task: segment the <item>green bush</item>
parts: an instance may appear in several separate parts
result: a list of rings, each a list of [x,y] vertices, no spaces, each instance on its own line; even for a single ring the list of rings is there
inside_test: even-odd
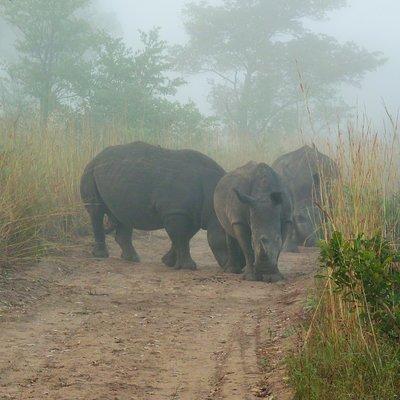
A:
[[[305,342],[299,350],[288,357],[287,362],[291,383],[295,391],[295,399],[300,400],[396,400],[400,399],[400,349],[399,345],[400,309],[400,272],[398,265],[400,254],[380,234],[368,240],[363,234],[351,240],[346,240],[341,233],[335,232],[330,240],[321,243],[320,263],[324,271],[320,295],[321,299],[312,319]]]
[[[325,268],[331,268],[331,277],[336,285],[336,290],[340,291],[345,299],[351,302],[357,302],[363,311],[362,316],[367,320],[371,319],[383,333],[396,340],[400,340],[400,271],[399,267],[400,253],[393,249],[390,243],[378,235],[369,240],[361,235],[352,240],[345,240],[341,233],[335,232],[330,241],[321,243],[321,265]]]

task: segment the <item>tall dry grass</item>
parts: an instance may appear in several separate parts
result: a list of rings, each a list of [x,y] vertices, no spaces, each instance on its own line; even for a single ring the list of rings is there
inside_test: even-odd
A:
[[[234,135],[227,137],[219,132],[205,132],[201,137],[188,135],[163,135],[145,136],[139,132],[132,132],[121,123],[99,127],[94,125],[89,118],[67,120],[62,123],[50,123],[46,131],[41,130],[36,120],[20,121],[19,125],[6,119],[0,120],[0,266],[39,258],[47,251],[59,247],[77,234],[89,231],[86,213],[81,204],[79,193],[79,185],[80,177],[87,162],[107,146],[141,140],[169,148],[192,148],[201,151],[217,160],[227,169],[231,169],[251,160],[273,161],[280,149],[270,147],[268,142],[259,140],[246,140]]]
[[[378,132],[364,119],[353,124],[349,124],[345,132],[339,132],[338,137],[333,153],[338,166],[339,174],[337,179],[332,186],[322,192],[321,204],[328,220],[324,230],[325,239],[329,240],[334,230],[340,232],[348,239],[353,239],[362,234],[370,238],[378,234],[394,242],[399,234],[397,230],[400,222],[400,213],[396,212],[400,205],[396,201],[400,188],[400,145],[397,124],[393,124],[391,131]],[[343,300],[339,294],[335,292],[329,279],[326,283],[325,313],[330,316],[327,320],[332,335],[336,334],[339,326],[343,329],[347,324],[350,331],[359,333],[361,341],[367,346],[366,336],[371,337],[375,346],[374,329],[373,325],[360,324],[361,319],[360,314],[368,311],[355,308]],[[312,330],[312,326],[309,331],[309,336]]]
[[[400,394],[400,384],[398,378],[400,371],[400,348],[379,331],[371,318],[367,299],[358,302],[350,301],[339,291],[330,277],[332,270],[324,270],[325,278],[319,279],[310,320],[297,354],[289,359],[292,381],[297,391],[297,399],[397,399]],[[338,131],[336,140],[326,144],[328,151],[338,164],[339,176],[332,186],[322,191],[320,205],[328,221],[324,226],[324,236],[326,240],[330,239],[334,231],[341,232],[347,240],[351,240],[362,234],[370,238],[378,234],[395,243],[399,239],[400,213],[399,188],[400,146],[397,122],[389,117],[389,128],[377,132],[365,117],[348,124],[347,129]],[[365,294],[364,288],[358,286],[353,289]]]
[[[389,234],[390,227],[386,218],[388,200],[393,198],[399,190],[399,158],[400,144],[396,125],[391,133],[374,131],[370,125],[356,123],[349,124],[345,132],[339,132],[335,146],[332,150],[339,169],[339,176],[334,185],[330,202],[326,196],[322,199],[324,209],[328,212],[333,228],[342,231],[347,237],[363,233],[370,236],[378,232]],[[328,231],[325,236],[330,236]]]
[[[280,154],[298,147],[300,141],[273,146],[266,140],[251,140],[232,135],[228,137],[218,132],[207,132],[201,137],[167,135],[146,137],[138,132],[132,132],[118,124],[100,128],[94,127],[90,120],[66,121],[62,124],[51,124],[44,133],[33,120],[17,130],[14,124],[0,124],[0,266],[37,259],[47,252],[72,238],[79,232],[89,231],[87,217],[79,198],[79,182],[84,166],[94,155],[107,146],[138,140],[143,140],[171,148],[193,148],[208,154],[229,170],[252,160],[271,162]],[[366,310],[349,305],[335,289],[330,279],[325,279],[320,285],[310,323],[298,354],[292,362],[293,381],[302,394],[301,399],[388,398],[393,387],[383,386],[382,397],[366,396],[373,386],[385,379],[393,383],[397,366],[391,366],[397,356],[392,354],[393,348],[382,340],[372,323],[365,323],[363,316]],[[381,232],[389,238],[399,238],[400,204],[395,195],[399,187],[400,148],[397,122],[389,117],[389,129],[377,133],[365,119],[358,119],[325,143],[316,140],[338,163],[339,175],[332,188],[323,191],[320,205],[327,217],[328,223],[324,225],[324,236],[328,239],[334,230],[340,231],[349,239],[362,232],[368,236]],[[343,389],[341,393],[327,390],[321,398],[318,393],[336,383]]]

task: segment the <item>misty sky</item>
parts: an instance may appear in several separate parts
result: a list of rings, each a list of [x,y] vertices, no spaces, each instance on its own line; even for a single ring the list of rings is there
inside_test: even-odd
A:
[[[366,108],[369,113],[377,118],[383,114],[382,98],[392,112],[396,113],[400,107],[400,0],[349,0],[349,6],[330,14],[330,20],[324,21],[312,22],[310,26],[316,31],[334,36],[340,41],[351,40],[371,51],[382,51],[388,59],[387,63],[376,72],[367,75],[361,90],[353,89],[346,91],[346,98],[349,103],[354,104],[358,101],[359,107]],[[123,34],[128,44],[135,46],[137,42],[137,29],[148,30],[155,26],[161,27],[161,33],[163,38],[172,43],[181,43],[186,40],[181,17],[181,9],[188,0],[99,0],[105,10],[113,12],[120,23]],[[199,78],[194,80],[192,84],[180,91],[179,96],[181,100],[193,99],[204,112],[208,110],[207,99],[208,87],[206,78]]]

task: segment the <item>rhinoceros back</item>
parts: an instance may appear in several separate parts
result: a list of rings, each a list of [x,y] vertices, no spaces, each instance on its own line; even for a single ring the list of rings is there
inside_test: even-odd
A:
[[[130,144],[110,147],[106,149],[94,158],[88,165],[82,178],[81,193],[84,201],[101,201],[119,222],[131,222],[136,229],[150,230],[163,228],[163,218],[169,214],[185,214],[194,222],[195,226],[203,227],[204,216],[213,212],[208,209],[216,183],[224,173],[223,169],[210,158],[198,152],[190,150],[170,150],[140,142],[135,142]],[[214,180],[215,184],[210,186],[206,184]]]
[[[273,167],[281,176],[290,189],[296,202],[299,203],[310,202],[313,190],[315,190],[315,178],[320,179],[327,179],[333,177],[337,174],[337,167],[334,161],[314,148],[307,146],[303,147],[280,157],[273,163]]]

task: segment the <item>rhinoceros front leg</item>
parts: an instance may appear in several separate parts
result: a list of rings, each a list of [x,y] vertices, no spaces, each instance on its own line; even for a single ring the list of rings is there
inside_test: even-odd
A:
[[[116,232],[115,239],[122,251],[121,258],[128,261],[136,262],[140,262],[140,259],[132,243],[132,238],[133,226],[126,226],[119,223],[116,228]]]
[[[236,240],[237,240],[246,260],[246,264],[245,268],[243,272],[243,278],[246,280],[255,281],[257,278],[255,273],[254,260],[254,254],[251,242],[251,232],[249,227],[242,224],[234,224],[233,229]]]
[[[227,235],[226,239],[228,250],[228,260],[224,268],[226,272],[232,272],[230,273],[240,274],[242,271],[244,262],[242,262],[243,256],[240,251],[239,245],[237,240],[231,236]]]
[[[196,270],[196,264],[191,257],[189,243],[191,239],[198,230],[193,227],[193,223],[186,215],[171,215],[164,218],[164,222],[165,228],[172,242],[172,247],[176,254],[176,261],[174,267],[176,269],[181,269]]]
[[[285,241],[283,249],[287,252],[298,253],[299,251],[298,246],[298,242],[296,233],[293,229],[289,234]]]

